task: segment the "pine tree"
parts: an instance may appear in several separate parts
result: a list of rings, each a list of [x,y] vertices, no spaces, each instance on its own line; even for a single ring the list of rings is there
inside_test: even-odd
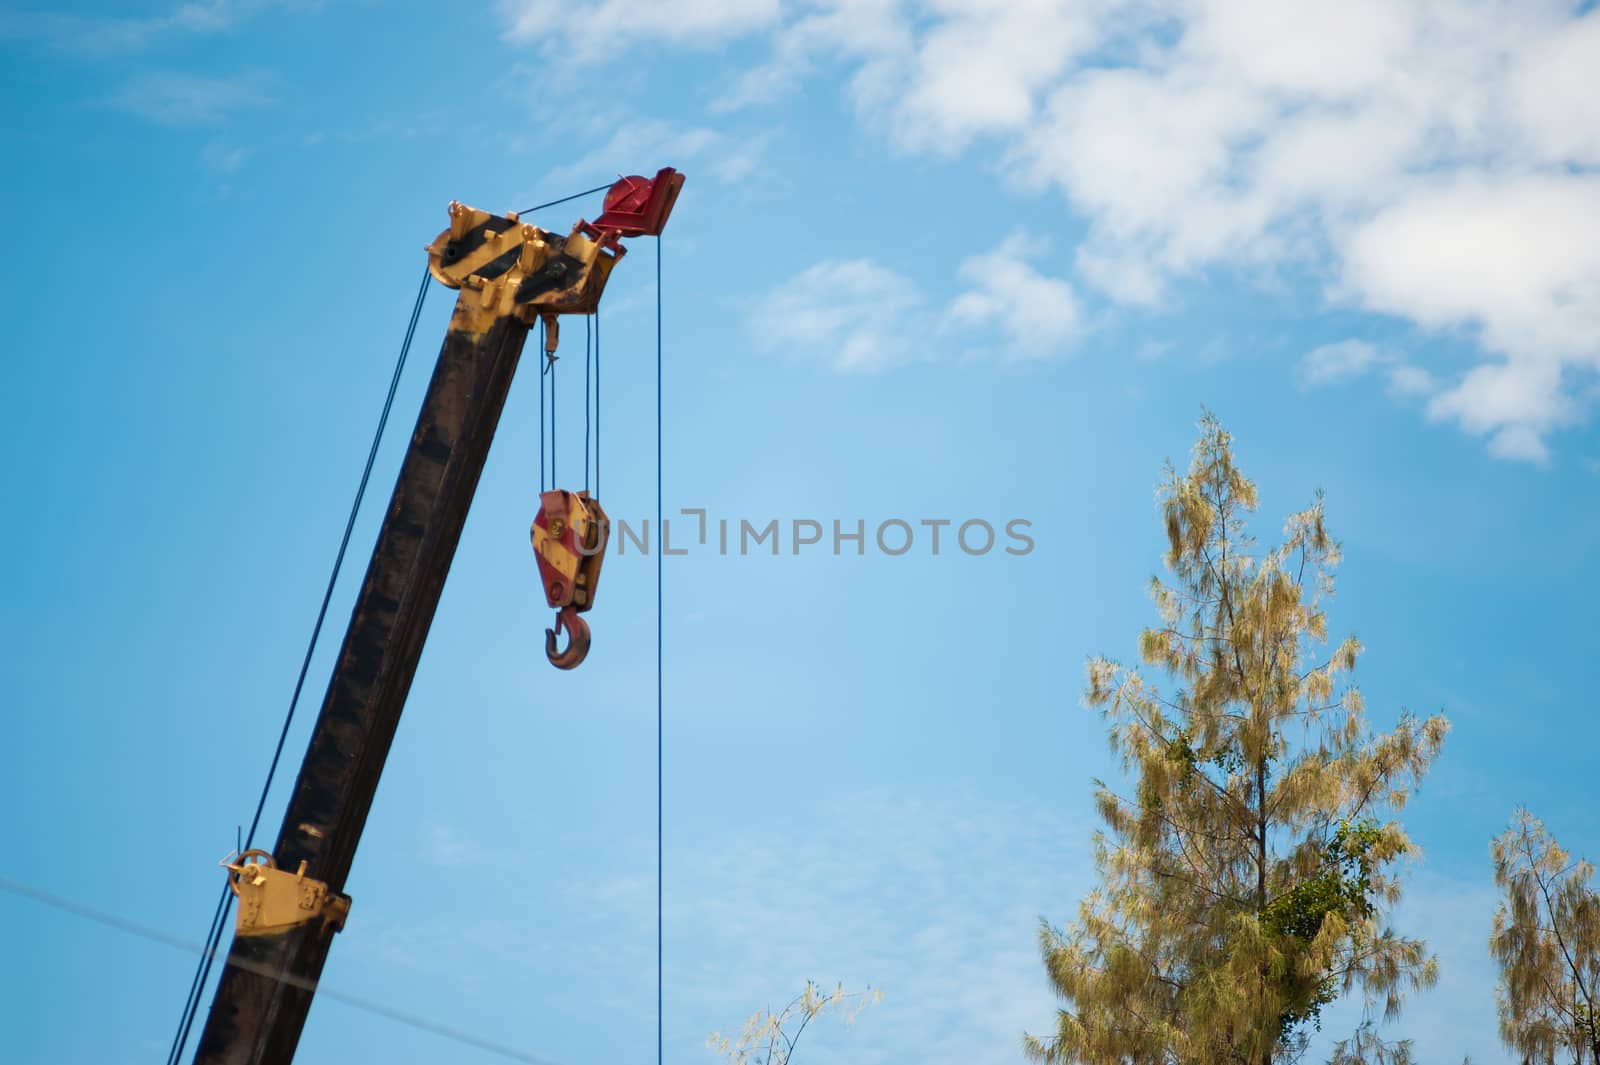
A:
[[[1040,938],[1048,975],[1065,1004],[1050,1038],[1023,1037],[1032,1060],[1083,1065],[1273,1065],[1301,1054],[1326,1005],[1358,989],[1369,1006],[1367,1023],[1335,1049],[1340,1065],[1408,1062],[1408,1043],[1386,1044],[1375,1035],[1371,1006],[1392,1018],[1406,989],[1431,985],[1437,967],[1421,941],[1400,937],[1385,921],[1399,895],[1398,864],[1416,850],[1395,819],[1441,747],[1449,723],[1440,715],[1421,721],[1406,713],[1388,734],[1374,735],[1349,677],[1362,647],[1351,637],[1329,650],[1323,601],[1330,597],[1340,549],[1325,527],[1322,500],[1287,519],[1282,545],[1257,555],[1245,525],[1257,502],[1255,486],[1235,467],[1230,435],[1207,413],[1188,474],[1168,466],[1160,495],[1169,545],[1165,560],[1175,580],[1151,582],[1160,622],[1140,637],[1141,659],[1173,678],[1167,695],[1135,668],[1102,658],[1090,660],[1085,701],[1109,720],[1111,745],[1133,782],[1131,797],[1096,781],[1098,886],[1080,906],[1078,921],[1064,932],[1044,923]]]
[[[1529,1065],[1600,1065],[1600,896],[1590,884],[1595,870],[1587,861],[1574,862],[1528,811],[1518,810],[1510,828],[1491,845],[1496,883],[1505,895],[1495,917],[1490,949],[1501,970],[1498,992],[1501,1038]]]

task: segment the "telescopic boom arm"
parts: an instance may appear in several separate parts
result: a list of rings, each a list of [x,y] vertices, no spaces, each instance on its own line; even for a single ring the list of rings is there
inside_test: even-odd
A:
[[[606,197],[606,210],[592,223],[580,221],[565,237],[522,223],[515,214],[495,215],[452,202],[449,227],[428,247],[430,272],[460,293],[390,500],[276,843],[270,852],[251,851],[229,866],[229,879],[239,901],[234,939],[195,1055],[196,1065],[287,1065],[292,1059],[335,933],[345,924],[351,900],[342,892],[530,325],[545,322],[548,354],[556,349],[558,315],[594,313],[612,269],[624,254],[619,237],[660,234],[684,178],[668,167],[652,178],[623,177]]]

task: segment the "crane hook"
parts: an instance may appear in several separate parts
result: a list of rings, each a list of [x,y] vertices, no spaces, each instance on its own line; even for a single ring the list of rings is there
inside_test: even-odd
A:
[[[567,670],[575,668],[585,659],[590,647],[590,629],[573,606],[568,605],[557,612],[554,628],[546,630],[546,655],[551,664],[560,669]],[[569,637],[567,649],[563,652],[558,652],[558,635],[564,628]]]

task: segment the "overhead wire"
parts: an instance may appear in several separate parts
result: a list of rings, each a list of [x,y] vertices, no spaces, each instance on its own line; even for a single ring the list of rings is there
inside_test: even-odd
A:
[[[549,1061],[482,1038],[471,1033],[401,1011],[389,1006],[324,986],[320,982],[290,975],[274,968],[244,959],[229,958],[228,965],[317,993],[350,1006],[476,1049],[530,1065],[555,1065]],[[199,945],[150,926],[104,911],[25,883],[0,876],[0,889],[70,914],[185,952],[201,951]]]

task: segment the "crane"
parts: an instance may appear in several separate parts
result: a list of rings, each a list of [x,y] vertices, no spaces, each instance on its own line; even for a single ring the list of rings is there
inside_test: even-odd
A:
[[[292,1059],[334,937],[345,926],[352,902],[343,890],[495,430],[531,325],[543,325],[545,358],[552,361],[559,343],[559,316],[595,314],[610,273],[625,254],[623,237],[660,236],[685,180],[670,166],[652,177],[624,176],[609,189],[601,214],[561,235],[523,222],[516,213],[496,214],[451,202],[448,227],[426,248],[431,276],[459,294],[275,844],[271,850],[248,850],[227,862],[229,885],[238,901],[234,938],[194,1058],[196,1065],[285,1065]],[[605,511],[589,492],[544,491],[530,533],[547,602],[559,612],[546,637],[546,654],[556,668],[574,669],[587,653],[591,635],[582,615],[592,607],[608,533]],[[569,646],[557,649],[563,631]]]

